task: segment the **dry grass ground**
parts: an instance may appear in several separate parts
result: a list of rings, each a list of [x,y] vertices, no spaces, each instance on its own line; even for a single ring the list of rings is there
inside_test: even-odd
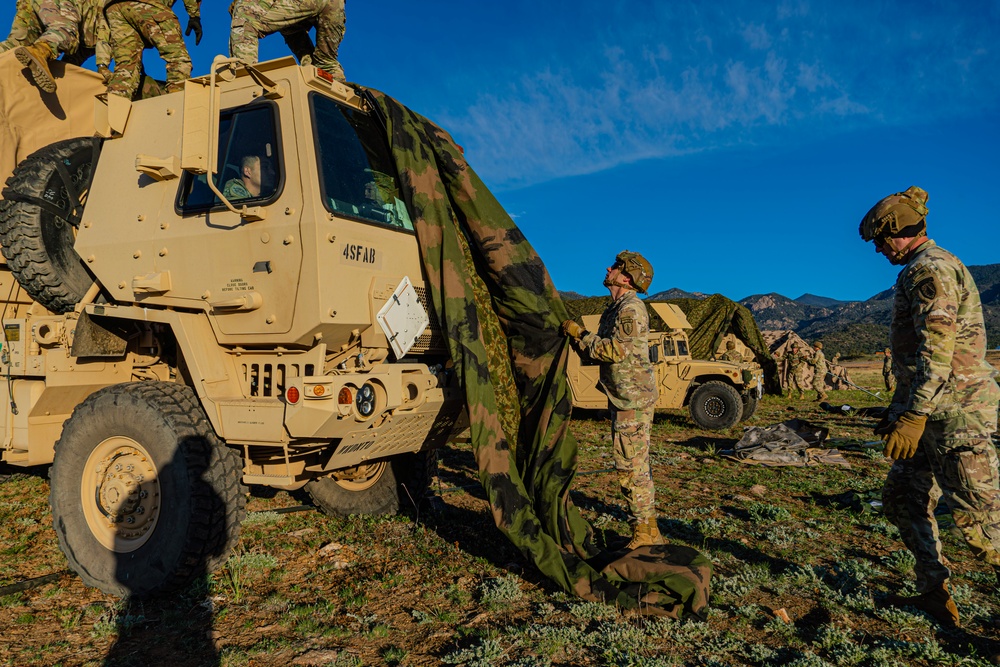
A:
[[[534,570],[493,526],[467,447],[454,445],[442,451],[441,475],[433,496],[405,516],[331,518],[314,511],[281,513],[276,510],[301,504],[301,497],[284,493],[253,495],[239,548],[224,568],[170,599],[128,603],[84,587],[77,577],[65,572],[44,585],[0,597],[0,666],[128,666],[442,665],[492,665],[977,665],[989,641],[1000,642],[1000,634],[986,625],[1000,614],[994,576],[974,560],[942,515],[943,540],[963,621],[963,630],[945,630],[919,611],[885,609],[879,604],[887,591],[912,590],[912,560],[874,503],[889,463],[870,442],[872,420],[820,411],[814,403],[766,396],[753,420],[726,433],[696,430],[685,414],[658,413],[654,424],[652,453],[661,528],[673,542],[691,545],[710,555],[716,567],[711,610],[704,620],[669,621],[622,614],[612,607],[580,601],[557,590]],[[48,482],[44,472],[17,476],[0,485],[0,587],[65,569],[47,510]],[[771,425],[795,416],[830,428],[831,445],[840,448],[852,467],[764,468],[733,462],[718,455],[741,437],[743,425]],[[609,423],[598,414],[578,414],[571,428],[580,443],[580,471],[572,495],[604,545],[618,546],[627,532],[610,460]],[[882,385],[878,366],[852,363],[853,381],[874,391]],[[858,390],[832,393],[831,403],[863,407],[880,402]]]

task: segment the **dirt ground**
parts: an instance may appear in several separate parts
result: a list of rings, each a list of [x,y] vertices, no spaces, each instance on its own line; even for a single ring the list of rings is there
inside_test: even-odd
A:
[[[953,587],[964,621],[962,629],[946,629],[919,611],[886,609],[880,603],[887,592],[912,590],[912,565],[893,528],[879,513],[878,492],[889,465],[871,435],[873,420],[856,416],[856,409],[879,403],[861,391],[833,392],[829,402],[852,409],[833,415],[813,402],[766,396],[752,420],[720,434],[697,429],[684,412],[658,412],[653,431],[652,459],[661,529],[672,542],[700,549],[715,563],[712,605],[706,619],[674,621],[628,615],[606,605],[586,603],[562,591],[536,571],[493,525],[468,445],[453,444],[442,450],[440,472],[428,496],[399,516],[334,518],[305,507],[302,494],[253,489],[240,543],[223,569],[203,576],[184,592],[158,600],[122,601],[89,588],[67,569],[48,516],[46,470],[17,474],[0,485],[0,665],[91,666],[464,665],[877,665],[984,664],[982,656],[1000,643],[1000,633],[990,624],[1000,613],[993,574],[972,558],[944,512],[940,517],[945,553],[953,570]],[[594,528],[598,542],[609,550],[622,546],[628,533],[612,466],[608,422],[601,413],[579,413],[570,428],[580,447],[579,473],[570,496]],[[763,468],[735,462],[722,456],[750,426],[767,426],[795,416],[829,428],[828,446],[839,448],[851,467]],[[880,365],[848,363],[854,382],[873,390],[881,384]],[[42,584],[16,592],[9,586],[45,575]]]

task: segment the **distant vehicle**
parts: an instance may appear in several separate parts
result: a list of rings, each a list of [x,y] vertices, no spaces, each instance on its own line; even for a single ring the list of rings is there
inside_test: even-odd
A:
[[[695,423],[708,430],[723,430],[752,417],[762,394],[763,371],[756,362],[735,363],[691,359],[687,331],[691,326],[682,310],[674,304],[646,303],[666,324],[669,330],[650,332],[650,355],[656,371],[659,394],[656,409],[680,409],[687,407]],[[585,361],[574,351],[570,356],[568,372],[574,408],[607,409],[609,404],[606,396],[598,386],[599,366],[596,362]],[[600,318],[597,314],[582,317],[586,329],[596,332]]]

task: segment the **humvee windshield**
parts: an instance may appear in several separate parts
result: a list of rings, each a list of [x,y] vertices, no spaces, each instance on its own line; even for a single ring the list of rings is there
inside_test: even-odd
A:
[[[413,224],[401,198],[395,167],[390,155],[384,131],[375,117],[341,105],[317,92],[310,95],[323,201],[328,211],[339,216],[357,219],[413,232]]]

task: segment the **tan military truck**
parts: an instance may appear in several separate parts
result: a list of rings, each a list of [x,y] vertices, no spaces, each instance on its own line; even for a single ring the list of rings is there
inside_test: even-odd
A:
[[[719,430],[729,428],[753,415],[762,392],[762,369],[754,362],[734,363],[691,359],[686,330],[692,328],[682,310],[674,304],[649,302],[648,306],[655,311],[669,328],[665,331],[650,332],[650,355],[656,372],[659,395],[656,409],[679,409],[687,407],[694,422],[704,429]],[[570,357],[568,370],[574,408],[606,409],[608,404],[607,396],[598,387],[600,365],[584,359],[574,352]],[[582,317],[584,328],[596,332],[600,318],[597,314]]]
[[[402,493],[417,497],[426,481],[425,452],[443,443],[464,419],[461,399],[449,378],[446,346],[427,305],[418,247],[379,115],[364,94],[290,58],[250,66],[217,57],[210,75],[188,81],[183,92],[131,103],[113,96],[97,104],[97,136],[59,141],[28,156],[8,179],[0,207],[0,242],[7,264],[0,273],[4,302],[0,395],[1,459],[7,467],[52,463],[50,503],[61,549],[86,583],[117,595],[148,595],[178,587],[223,563],[238,538],[248,484],[307,491],[319,506],[332,514],[396,512]]]

